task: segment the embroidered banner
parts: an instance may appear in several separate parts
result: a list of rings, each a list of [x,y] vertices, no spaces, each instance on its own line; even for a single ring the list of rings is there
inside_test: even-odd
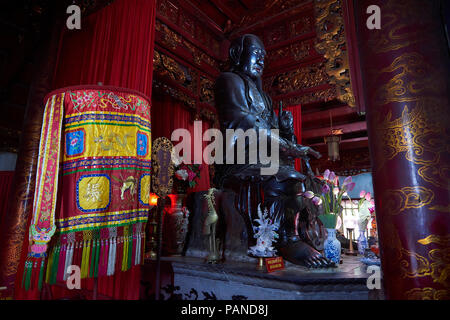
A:
[[[145,237],[145,224],[148,217],[151,169],[151,136],[150,105],[148,99],[135,92],[117,88],[91,87],[85,89],[73,87],[53,94],[47,99],[41,136],[32,221],[30,229],[30,248],[23,279],[24,288],[36,286],[41,287],[43,279],[50,284],[67,279],[67,268],[71,265],[80,266],[82,278],[112,275],[118,271],[125,271],[143,261]]]

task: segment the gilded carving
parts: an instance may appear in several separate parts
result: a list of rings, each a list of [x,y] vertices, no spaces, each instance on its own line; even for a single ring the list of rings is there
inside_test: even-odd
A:
[[[176,2],[174,0],[173,2],[166,0],[159,0],[158,3],[158,8],[157,12],[161,15],[168,19],[173,23],[177,23],[179,9]]]
[[[214,102],[214,93],[213,91],[214,85],[213,81],[209,80],[209,79],[204,77],[200,77],[200,101],[213,104]]]
[[[445,83],[436,83],[435,80],[438,76],[430,66],[424,62],[424,57],[417,53],[414,52],[410,53],[405,53],[396,58],[389,66],[379,71],[379,74],[386,73],[391,73],[396,74],[390,80],[376,91],[373,102],[377,105],[383,105],[392,102],[406,102],[415,101],[421,98],[424,93],[428,95],[437,95],[441,92],[445,91]]]
[[[187,50],[191,53],[192,57],[193,57],[194,63],[200,66],[202,61],[206,62],[209,65],[214,68],[219,69],[219,68],[218,64],[216,60],[212,58],[207,54],[198,49],[193,45],[187,41],[183,40],[183,44]]]
[[[421,27],[411,28],[406,23],[413,21],[422,21],[421,12],[418,10],[414,10],[412,6],[407,2],[410,0],[391,0],[381,7],[382,17],[383,32],[374,32],[374,36],[369,39],[368,45],[373,49],[375,53],[379,53],[392,51],[404,48],[420,41],[424,33]],[[389,32],[384,31],[389,29]]]
[[[319,53],[323,54],[326,61],[326,71],[330,78],[330,82],[336,86],[339,100],[351,106],[355,106],[355,99],[351,88],[348,55],[345,49],[346,43],[344,27],[344,23],[341,0],[315,0],[316,23],[317,39],[316,48]]]
[[[450,213],[450,204],[446,206],[444,205],[434,205],[428,208],[431,210],[433,210],[443,212]]]
[[[416,186],[412,187],[404,187],[400,189],[394,190],[385,190],[383,197],[384,208],[388,214],[392,215],[396,215],[408,209],[416,208],[415,209],[423,207],[431,203],[435,196],[432,190],[421,186]]]
[[[323,63],[317,63],[304,67],[298,68],[294,70],[282,73],[274,77],[267,78],[264,82],[264,86],[268,88],[268,91],[273,93],[273,95],[290,93],[296,91],[321,85],[327,83],[329,79]]]
[[[400,262],[402,277],[414,278],[421,277],[431,276],[434,282],[438,283],[446,287],[450,287],[450,248],[448,245],[450,235],[443,236],[431,235],[418,241],[421,244],[425,245],[433,243],[440,245],[444,242],[443,248],[439,248],[433,249],[428,252],[428,259],[416,253],[401,248],[402,260]]]
[[[183,66],[176,61],[170,57],[155,50],[154,53],[154,69],[157,74],[164,76],[168,76],[177,83],[189,89],[193,92],[196,92],[197,86],[197,74],[195,71]]]
[[[156,20],[155,27],[156,31],[160,32],[161,38],[162,43],[172,50],[175,50],[181,42],[181,36],[176,33],[168,28],[165,24],[162,23],[158,20]]]
[[[313,27],[312,18],[308,16],[304,16],[297,20],[293,21],[290,23],[291,35],[293,37],[299,36],[313,31]]]
[[[300,105],[298,104],[304,105],[315,102],[325,102],[330,101],[336,98],[336,92],[335,88],[330,88],[328,89],[315,91],[304,94],[298,96],[282,99],[284,105],[288,106],[295,105]],[[329,166],[329,163],[326,165]]]
[[[401,251],[401,256],[400,267],[401,273],[403,278],[407,277],[408,278],[413,278],[429,276],[430,274],[430,264],[428,259],[418,254],[402,248]]]
[[[450,137],[446,129],[447,125],[445,122],[449,115],[440,113],[440,101],[434,98],[420,98],[415,103],[415,107],[410,111],[406,104],[400,117],[391,121],[392,113],[389,111],[386,117],[377,127],[377,133],[381,142],[377,145],[383,146],[380,151],[383,155],[380,167],[386,161],[392,159],[400,153],[405,153],[405,158],[415,164],[419,165],[418,174],[426,181],[436,186],[449,190],[450,170],[449,164],[445,162],[445,157],[448,152],[447,147],[450,143]]]
[[[286,47],[274,50],[269,52],[267,58],[268,64],[276,61],[285,59],[286,56],[292,56],[295,61],[299,61],[310,55],[311,45],[309,41],[304,41],[299,43],[294,43]]]
[[[450,292],[447,290],[438,290],[434,288],[428,287],[424,288],[415,288],[410,290],[406,292],[406,296],[408,300],[449,300],[450,298]]]
[[[443,236],[435,235],[431,235],[423,239],[418,240],[418,244],[419,243],[423,245],[427,245],[433,243],[444,246],[450,246],[450,235]]]

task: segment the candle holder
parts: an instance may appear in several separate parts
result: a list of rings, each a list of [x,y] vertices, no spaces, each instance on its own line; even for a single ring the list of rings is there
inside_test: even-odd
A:
[[[157,259],[157,251],[156,253],[157,245],[157,241],[156,237],[157,231],[157,221],[156,217],[157,213],[156,207],[155,207],[150,210],[149,215],[150,219],[148,222],[149,237],[148,238],[148,247],[149,249],[145,256],[146,259],[155,260]]]
[[[263,271],[264,269],[264,257],[258,257],[258,263],[256,269],[259,271]]]
[[[354,229],[352,228],[347,228],[347,233],[349,237],[350,242],[349,247],[349,249],[344,253],[347,255],[357,256],[357,252],[353,250],[353,233]]]

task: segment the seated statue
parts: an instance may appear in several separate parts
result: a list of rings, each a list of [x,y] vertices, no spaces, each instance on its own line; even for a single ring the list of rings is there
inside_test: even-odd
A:
[[[263,91],[261,79],[264,67],[264,58],[266,53],[262,42],[257,36],[246,34],[233,41],[229,50],[229,57],[231,68],[230,72],[223,72],[215,82],[215,101],[220,123],[220,128],[225,137],[225,129],[241,130],[256,129],[279,130],[280,134],[270,134],[270,139],[276,139],[279,145],[279,168],[277,173],[273,175],[261,175],[261,168],[268,165],[261,164],[258,157],[257,163],[232,164],[217,164],[215,170],[215,186],[224,190],[231,190],[239,194],[244,181],[260,184],[263,194],[263,207],[269,208],[274,205],[275,210],[271,214],[271,219],[279,224],[279,237],[276,247],[281,256],[293,263],[310,267],[327,267],[333,264],[324,257],[300,236],[306,233],[299,230],[299,218],[299,213],[306,208],[303,197],[299,196],[299,192],[304,192],[304,181],[308,177],[294,169],[294,162],[296,158],[301,158],[307,162],[307,175],[313,175],[307,160],[309,155],[319,158],[320,154],[311,148],[297,144],[293,129],[292,116],[290,112],[280,110],[279,119],[273,109],[271,98]],[[247,153],[249,147],[248,143],[244,146]],[[268,139],[259,135],[257,139]],[[229,151],[231,146],[226,146]]]

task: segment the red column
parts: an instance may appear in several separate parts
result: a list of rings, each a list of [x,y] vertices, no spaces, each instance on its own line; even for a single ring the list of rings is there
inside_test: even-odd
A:
[[[450,71],[449,54],[440,12],[439,1],[401,0],[359,0],[354,2],[356,6],[356,16],[367,112],[368,131],[373,170],[377,220],[380,244],[384,285],[387,299],[450,299],[450,170],[449,166],[450,134],[450,103],[449,93]],[[366,22],[368,16],[366,10],[372,4],[381,8],[381,29],[367,29]]]

